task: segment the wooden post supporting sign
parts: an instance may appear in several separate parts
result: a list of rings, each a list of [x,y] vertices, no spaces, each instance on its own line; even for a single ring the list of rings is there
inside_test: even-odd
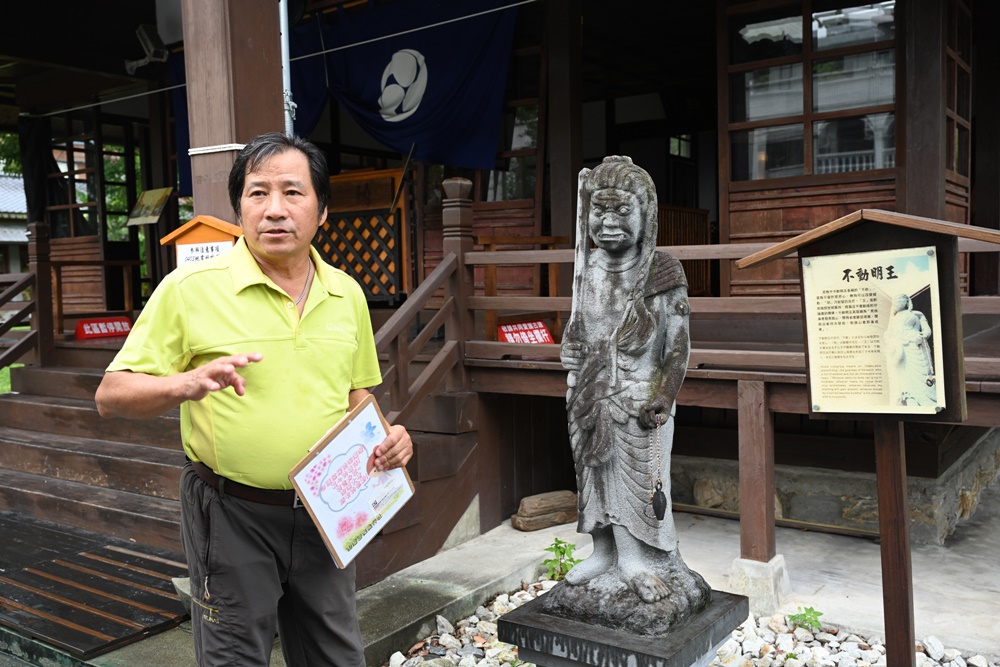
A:
[[[913,667],[915,659],[915,632],[913,603],[912,560],[909,535],[910,515],[908,497],[903,422],[890,418],[879,418],[874,421],[874,434],[876,453],[879,527],[881,542],[881,562],[887,662],[889,667]]]
[[[967,416],[957,241],[959,237],[1000,244],[1000,233],[993,230],[879,210],[860,210],[735,262],[738,269],[750,268],[796,252],[799,259],[807,379],[812,419],[874,420],[874,427],[887,667],[915,667],[915,639],[910,522],[903,429],[904,422],[961,423]],[[744,459],[744,411],[748,428],[765,428],[754,420],[753,400],[740,388],[741,464]],[[744,558],[752,558],[757,545],[743,544]]]
[[[776,556],[775,529],[774,435],[773,428],[773,419],[769,408],[766,384],[762,381],[739,380],[738,385],[739,453],[739,486],[741,537],[741,558],[766,563]]]

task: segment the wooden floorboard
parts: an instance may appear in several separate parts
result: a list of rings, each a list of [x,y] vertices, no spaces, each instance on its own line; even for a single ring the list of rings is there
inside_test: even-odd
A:
[[[0,624],[28,637],[53,645],[80,659],[87,660],[129,643],[175,626],[187,617],[171,582],[171,578],[187,575],[182,555],[6,512],[0,512]]]

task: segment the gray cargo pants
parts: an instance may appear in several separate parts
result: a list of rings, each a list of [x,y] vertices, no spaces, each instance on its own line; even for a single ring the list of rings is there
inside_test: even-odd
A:
[[[197,663],[202,667],[268,667],[276,628],[288,667],[364,667],[365,661],[355,605],[355,569],[353,564],[341,571],[336,565],[305,508],[266,505],[219,493],[200,479],[188,463],[181,475],[182,539],[191,578],[192,625]]]

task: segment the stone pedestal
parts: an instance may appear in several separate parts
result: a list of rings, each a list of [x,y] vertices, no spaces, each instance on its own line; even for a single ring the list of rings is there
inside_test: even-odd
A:
[[[790,581],[783,556],[779,553],[767,563],[740,558],[735,559],[732,565],[729,588],[735,593],[749,597],[751,611],[756,617],[774,614],[791,591]]]
[[[539,598],[501,616],[498,622],[498,636],[501,641],[517,645],[519,660],[545,667],[704,667],[715,657],[716,651],[749,616],[749,603],[746,597],[713,590],[710,603],[704,611],[688,619],[660,637],[639,637],[602,627],[549,615],[542,611],[543,598]]]

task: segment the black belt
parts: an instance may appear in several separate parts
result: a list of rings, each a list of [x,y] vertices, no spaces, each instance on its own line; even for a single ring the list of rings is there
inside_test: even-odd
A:
[[[221,494],[268,505],[297,507],[301,505],[295,490],[270,490],[246,485],[221,476],[200,462],[191,461],[193,469],[204,482]]]

